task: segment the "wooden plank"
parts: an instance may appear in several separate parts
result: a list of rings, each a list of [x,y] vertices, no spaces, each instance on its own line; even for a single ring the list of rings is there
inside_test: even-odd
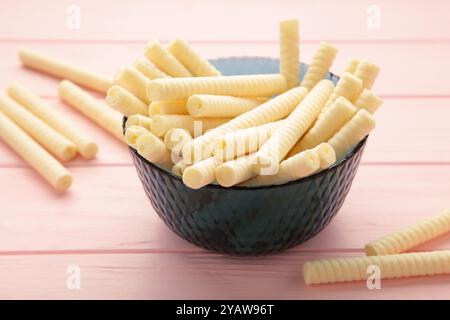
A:
[[[444,0],[430,2],[401,0],[397,1],[380,0],[376,1],[346,1],[334,2],[325,0],[315,1],[284,0],[281,6],[277,1],[262,1],[253,0],[243,3],[239,1],[215,2],[204,0],[170,0],[158,3],[146,1],[117,1],[107,4],[86,0],[53,2],[49,1],[2,0],[0,15],[0,38],[12,40],[23,39],[75,39],[102,40],[107,39],[124,42],[151,38],[170,39],[180,36],[197,40],[229,40],[276,41],[278,37],[278,22],[282,19],[298,17],[301,21],[301,34],[303,39],[336,39],[340,40],[353,39],[373,40],[378,39],[437,39],[448,38],[447,30],[450,26],[446,13],[450,10],[450,4]],[[380,29],[375,29],[367,27],[367,20],[371,18],[370,5],[377,4],[380,11]],[[67,21],[74,15],[67,11],[74,3],[80,10],[80,22],[79,29],[67,27]],[[232,16],[233,23],[229,23]]]
[[[447,61],[450,50],[450,44],[442,43],[437,51],[434,46],[422,44],[394,44],[355,43],[351,44],[337,44],[339,53],[331,69],[335,73],[340,74],[347,60],[354,57],[372,60],[382,68],[379,79],[374,87],[376,93],[387,96],[421,96],[425,95],[450,97],[450,92],[447,82],[447,77],[450,72],[450,65]],[[50,43],[0,44],[0,49],[4,56],[0,64],[0,71],[3,75],[0,80],[0,89],[4,89],[12,80],[22,81],[40,94],[46,96],[56,96],[56,88],[58,81],[50,77],[21,68],[17,57],[17,53],[20,47],[28,47],[58,57],[64,58],[112,77],[121,66],[132,63],[137,57],[141,57],[145,43],[133,44],[84,44],[72,43]],[[195,46],[202,55],[208,58],[235,56],[261,56],[278,57],[278,47],[277,43],[267,44],[244,43],[240,44],[215,44],[203,43]],[[317,44],[302,44],[301,55],[301,60],[305,62],[310,61]]]
[[[133,167],[90,167],[86,168],[71,168],[74,175],[74,188],[66,195],[56,195],[32,170],[20,168],[0,168],[0,202],[2,206],[0,213],[0,228],[2,232],[0,244],[0,252],[9,252],[63,250],[98,250],[116,252],[135,250],[144,250],[170,252],[204,252],[176,236],[160,221],[146,197]],[[448,190],[450,190],[450,166],[409,166],[385,165],[381,166],[363,165],[359,170],[345,204],[329,226],[315,238],[296,248],[292,251],[361,250],[365,243],[398,228],[405,227],[442,209],[448,207]],[[446,237],[436,243],[436,248],[450,248],[450,237]],[[18,190],[20,190],[20,202],[18,202]]]
[[[314,286],[304,286],[301,266],[306,260],[339,257],[349,257],[358,255],[353,253],[316,253],[300,254],[291,253],[257,258],[235,258],[209,254],[161,254],[73,255],[5,256],[0,256],[0,280],[2,287],[0,299],[186,299],[450,299],[450,283],[447,276],[424,277],[392,280],[381,280],[381,290],[368,290],[365,281],[359,282]],[[80,267],[80,290],[69,290],[66,285],[69,276],[66,272],[70,266]]]
[[[450,116],[450,99],[386,99],[384,105],[377,113],[377,127],[371,136],[362,161],[366,163],[446,163],[450,162],[450,135],[447,120]],[[73,120],[83,131],[87,132],[99,142],[100,150],[97,158],[92,161],[86,161],[80,158],[68,163],[69,167],[79,166],[124,165],[133,165],[126,147],[111,136],[69,107],[60,102],[59,99],[50,98],[46,100]],[[27,164],[20,159],[4,143],[0,142],[0,167],[27,167]]]

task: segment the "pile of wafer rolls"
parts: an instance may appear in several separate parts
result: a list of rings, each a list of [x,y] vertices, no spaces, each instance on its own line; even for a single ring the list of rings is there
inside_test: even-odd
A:
[[[20,51],[19,58],[25,67],[62,79],[57,91],[61,99],[118,139],[125,142],[147,160],[180,177],[187,187],[197,189],[213,183],[226,187],[237,186],[251,187],[280,184],[299,179],[326,169],[344,158],[375,126],[374,114],[383,102],[371,90],[380,70],[374,63],[351,58],[336,85],[326,78],[338,51],[333,45],[324,42],[319,45],[305,73],[300,75],[299,24],[297,20],[280,21],[280,54],[279,73],[225,76],[212,64],[204,58],[185,40],[175,39],[166,46],[156,41],[150,41],[139,58],[130,65],[120,68],[112,79],[68,61],[25,49]],[[58,179],[62,174],[61,161],[68,161],[78,153],[87,159],[93,158],[97,152],[98,146],[65,118],[57,113],[30,90],[14,83],[8,90],[9,97],[0,97],[0,110],[3,118],[2,125],[14,124],[28,140],[35,142],[40,149],[25,158],[21,143],[9,139],[17,133],[2,134],[2,138],[56,187],[61,189]],[[85,89],[106,94],[104,103]],[[127,117],[125,137],[120,124],[123,116]],[[53,159],[41,165],[43,152]],[[63,190],[71,184],[65,182]]]
[[[129,145],[148,161],[181,177],[187,187],[197,189],[212,184],[218,184],[224,187],[239,186],[252,187],[281,184],[308,176],[330,167],[345,157],[375,126],[374,114],[383,102],[371,90],[380,70],[371,62],[351,58],[336,85],[326,78],[338,51],[334,46],[324,42],[319,45],[305,74],[300,74],[299,24],[297,20],[280,21],[280,61],[278,74],[223,76],[209,61],[205,59],[186,41],[177,39],[165,47],[156,41],[148,42],[142,57],[129,66],[120,69],[107,93],[106,102],[127,117],[125,139]]]

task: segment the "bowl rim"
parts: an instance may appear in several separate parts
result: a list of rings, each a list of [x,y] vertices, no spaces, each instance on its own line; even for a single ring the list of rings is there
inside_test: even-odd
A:
[[[281,184],[276,184],[256,186],[241,186],[237,185],[226,187],[216,184],[209,184],[197,190],[206,189],[233,190],[255,190],[268,189],[287,186],[302,183],[319,177],[328,173],[333,170],[337,170],[337,168],[343,166],[347,161],[355,156],[366,143],[369,135],[366,135],[363,139],[346,154],[343,158],[336,162],[331,166],[318,172],[308,176]],[[132,147],[128,146],[129,150],[139,157],[142,160],[153,169],[169,176],[174,179],[178,180],[184,185],[182,178],[158,166],[144,158]],[[220,57],[209,60],[212,62],[230,59],[248,59],[250,60],[255,59],[277,61],[278,58],[258,56],[230,56],[228,57]],[[333,78],[339,79],[339,76],[331,72],[328,72],[328,76],[332,79]],[[124,115],[122,124],[124,133],[125,133],[125,125],[127,117]],[[307,66],[304,62],[299,63]],[[185,187],[190,189],[188,186]]]

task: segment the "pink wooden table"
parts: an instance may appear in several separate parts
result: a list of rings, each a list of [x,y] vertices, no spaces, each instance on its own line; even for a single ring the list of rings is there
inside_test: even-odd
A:
[[[57,108],[69,114],[77,124],[97,138],[102,148],[96,160],[88,162],[78,159],[68,165],[75,178],[73,189],[65,195],[57,195],[19,158],[4,144],[0,142],[0,298],[137,298],[142,299],[181,298],[279,298],[283,299],[350,298],[427,298],[450,299],[450,277],[438,277],[383,281],[381,290],[367,290],[365,282],[309,287],[304,287],[301,270],[303,262],[310,259],[362,255],[365,242],[413,222],[450,205],[450,38],[449,1],[297,1],[202,1],[100,1],[0,0],[0,87],[3,91],[11,80],[17,80],[33,89]],[[347,59],[353,57],[371,59],[383,68],[374,90],[386,100],[378,115],[378,127],[371,137],[350,193],[343,207],[327,229],[306,243],[282,254],[255,258],[236,258],[206,252],[175,236],[157,217],[145,196],[126,148],[59,101],[56,95],[57,80],[21,68],[17,59],[17,49],[25,46],[67,58],[112,76],[119,67],[140,56],[147,39],[167,41],[177,36],[190,40],[203,55],[209,58],[234,55],[278,56],[278,20],[292,17],[301,19],[301,59],[307,63],[320,40],[329,40],[341,50],[331,71],[340,73]],[[69,5],[77,5],[81,12],[80,29],[71,29],[66,26]],[[381,11],[380,29],[367,28],[369,4],[376,4]],[[450,249],[450,237],[443,237],[419,249]],[[66,282],[73,276],[71,266],[81,273],[81,289],[75,290]]]

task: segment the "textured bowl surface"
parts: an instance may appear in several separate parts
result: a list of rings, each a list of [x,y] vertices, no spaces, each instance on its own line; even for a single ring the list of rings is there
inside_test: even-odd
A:
[[[240,187],[225,188],[215,185],[210,185],[195,191],[185,186],[180,178],[157,167],[143,158],[131,147],[130,151],[139,177],[154,209],[167,226],[181,237],[201,247],[218,252],[236,255],[256,255],[276,252],[301,244],[321,231],[331,220],[341,207],[350,188],[359,164],[367,138],[365,138],[342,160],[330,168],[309,177],[281,185],[252,188]],[[267,58],[253,58],[225,58],[211,61],[225,75],[237,74],[278,73],[278,60]],[[336,82],[338,77],[330,74],[328,78]],[[303,72],[307,66],[302,65]]]

